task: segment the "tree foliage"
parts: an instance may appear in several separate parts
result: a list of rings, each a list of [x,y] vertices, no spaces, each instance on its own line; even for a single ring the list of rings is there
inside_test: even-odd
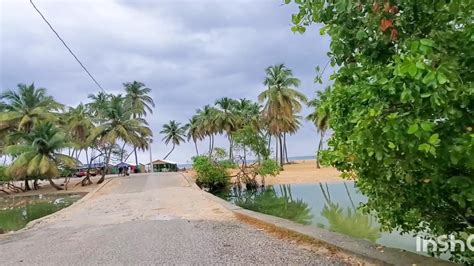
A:
[[[200,187],[208,190],[212,192],[222,190],[230,185],[230,176],[228,172],[226,164],[222,164],[218,161],[212,159],[207,156],[194,156],[193,159],[193,168],[196,172],[196,184]]]
[[[299,12],[292,17],[294,31],[304,32],[306,27],[313,23],[324,23],[321,32],[331,35],[330,55],[332,66],[337,65],[337,70],[332,76],[334,83],[332,93],[325,103],[330,113],[329,123],[334,133],[329,142],[330,150],[325,157],[348,177],[356,177],[358,187],[369,199],[365,206],[368,211],[375,211],[384,228],[406,231],[428,232],[433,235],[452,234],[459,239],[464,239],[474,232],[474,171],[474,88],[473,84],[474,74],[474,26],[473,22],[474,2],[469,0],[435,1],[422,0],[418,1],[357,1],[297,0]],[[453,260],[473,263],[473,252],[461,253],[457,250],[451,254]]]

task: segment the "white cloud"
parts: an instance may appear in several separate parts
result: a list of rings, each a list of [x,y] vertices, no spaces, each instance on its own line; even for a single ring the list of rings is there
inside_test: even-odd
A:
[[[159,132],[162,124],[172,119],[185,123],[198,107],[213,103],[215,99],[224,96],[254,99],[263,88],[264,67],[278,63],[286,63],[302,81],[301,91],[312,97],[317,86],[312,83],[315,65],[325,65],[329,43],[328,38],[319,36],[315,27],[302,36],[290,32],[290,19],[295,7],[281,6],[278,1],[269,0],[261,1],[240,0],[236,1],[185,0],[177,1],[160,1],[140,0],[136,1],[88,0],[75,1],[45,0],[33,0],[36,4],[104,88],[109,91],[120,91],[123,82],[137,80],[144,82],[151,90],[158,107],[149,119],[155,134],[154,157],[163,156],[169,148],[160,142]],[[96,93],[98,89],[62,45],[27,1],[1,0],[0,5],[0,28],[1,32],[0,53],[0,90],[12,89],[19,83],[30,83],[34,81],[37,86],[46,87],[50,93],[63,103],[71,105],[87,100],[87,94]],[[294,136],[289,137],[289,155],[313,155],[317,142],[314,126],[303,121],[303,128]],[[190,143],[176,148],[170,159],[185,162],[194,154],[194,146]],[[226,139],[222,137],[217,140],[217,145],[227,147]],[[140,158],[146,162],[149,155],[141,153]],[[208,143],[201,143],[203,150]]]

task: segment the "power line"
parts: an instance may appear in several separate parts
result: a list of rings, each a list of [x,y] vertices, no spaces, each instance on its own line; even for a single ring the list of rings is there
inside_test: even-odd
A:
[[[67,49],[70,53],[85,71],[98,87],[103,91],[105,91],[101,85],[98,82],[87,69],[78,58],[74,53],[68,46],[65,42],[59,35],[48,21],[41,12],[35,5],[32,0],[30,0],[30,3],[39,14],[42,18],[47,24],[57,37]]]

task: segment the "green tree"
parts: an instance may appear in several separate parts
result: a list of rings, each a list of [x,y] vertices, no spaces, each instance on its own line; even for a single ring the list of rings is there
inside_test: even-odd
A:
[[[216,116],[217,110],[209,105],[205,105],[202,109],[198,109],[196,112],[196,116],[197,122],[199,126],[198,129],[201,135],[209,137],[209,155],[210,157],[214,148],[214,135],[218,132],[218,128],[216,122]]]
[[[75,168],[77,161],[72,157],[59,153],[60,150],[68,146],[68,142],[64,133],[62,132],[50,122],[39,123],[28,133],[22,133],[21,142],[7,147],[6,152],[16,158],[7,170],[7,174],[13,177],[20,178],[31,177],[48,179],[51,185],[57,189],[62,191],[62,188],[53,182],[52,178],[59,177],[59,167],[68,167]]]
[[[172,153],[175,148],[176,145],[180,145],[182,143],[180,142],[185,142],[186,132],[186,128],[181,126],[181,124],[176,122],[175,120],[171,120],[168,124],[163,124],[163,130],[159,132],[161,133],[159,134],[164,134],[163,140],[167,146],[171,141],[172,145],[172,148],[164,158],[165,159]]]
[[[26,132],[30,132],[37,121],[53,121],[57,120],[57,115],[54,111],[59,111],[62,107],[62,105],[56,102],[52,97],[47,95],[46,89],[42,88],[35,88],[34,84],[29,85],[19,84],[17,90],[10,90],[0,94],[0,100],[4,101],[1,107],[5,110],[0,115],[0,128],[6,129],[16,127],[16,130]]]
[[[81,103],[75,108],[70,108],[64,115],[64,128],[69,132],[68,136],[68,140],[72,143],[74,148],[79,151],[83,149],[87,149],[90,144],[88,141],[89,134],[93,127],[92,120],[87,106]],[[77,153],[76,159],[80,155]]]
[[[121,95],[112,95],[106,98],[105,104],[100,107],[100,109],[96,109],[99,114],[101,123],[96,126],[92,131],[88,141],[93,142],[97,142],[99,145],[104,147],[105,163],[105,167],[107,167],[110,161],[112,150],[117,141],[120,140],[126,143],[133,145],[139,149],[145,150],[149,147],[149,143],[153,135],[145,120],[142,118],[132,118],[133,112],[126,104],[126,99]],[[103,171],[98,183],[102,183],[105,178],[106,171]],[[91,105],[97,106],[97,102]]]
[[[265,103],[263,111],[263,117],[267,124],[269,132],[278,140],[279,146],[279,153],[280,165],[283,165],[284,159],[283,134],[287,132],[291,132],[291,128],[295,128],[295,114],[301,111],[302,106],[307,100],[306,96],[296,90],[300,83],[300,80],[294,77],[292,71],[282,64],[271,66],[266,69],[266,77],[263,84],[268,88],[258,96],[258,100]]]
[[[187,139],[189,142],[192,138],[195,148],[196,152],[196,156],[199,156],[199,152],[198,148],[197,143],[198,140],[202,140],[202,136],[199,130],[198,120],[197,116],[193,116],[188,122],[185,126]]]
[[[330,92],[330,87],[328,87],[323,91],[317,91],[315,98],[308,102],[308,106],[313,110],[306,118],[308,120],[312,122],[315,126],[317,130],[320,134],[320,138],[317,150],[316,157],[317,168],[320,169],[320,152],[323,146],[324,138],[326,132],[329,127],[329,111],[326,105],[322,105],[322,102],[326,102],[329,96]]]
[[[147,94],[151,93],[151,89],[146,87],[144,83],[133,81],[134,82],[124,83],[123,85],[125,89],[126,95],[126,99],[128,104],[132,110],[132,118],[142,117],[146,117],[147,113],[152,114],[155,104],[152,98]],[[138,166],[138,162],[137,149],[138,148],[134,147],[134,154],[135,158],[136,166]]]
[[[218,132],[225,132],[227,136],[229,143],[229,160],[232,160],[233,156],[233,147],[232,132],[236,131],[237,123],[237,116],[232,110],[236,103],[236,101],[232,99],[227,97],[223,97],[215,101],[215,106],[219,108],[215,115],[215,121]]]
[[[336,167],[350,176],[357,177],[358,188],[369,198],[365,208],[369,211],[374,211],[384,227],[404,231],[427,232],[433,236],[453,234],[457,239],[465,239],[474,232],[474,107],[474,59],[474,25],[473,20],[474,2],[469,0],[443,1],[348,1],[305,0],[297,2],[299,12],[293,15],[293,30],[301,32],[312,23],[324,23],[321,32],[331,35],[331,63],[337,65],[332,92],[326,103],[330,112],[329,122],[334,133],[329,141],[330,151],[324,155]],[[457,250],[450,252],[451,259],[468,264],[474,263],[474,252]]]

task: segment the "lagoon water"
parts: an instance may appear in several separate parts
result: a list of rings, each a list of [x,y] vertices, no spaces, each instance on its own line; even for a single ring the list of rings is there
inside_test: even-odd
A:
[[[357,208],[362,203],[366,202],[366,197],[361,194],[352,182],[335,183],[298,184],[284,185],[275,185],[253,192],[240,192],[234,189],[229,193],[221,194],[220,196],[244,208],[280,217],[304,224],[315,226],[348,235],[357,238],[365,239],[386,246],[416,252],[416,239],[410,235],[402,235],[397,232],[382,232],[380,226],[375,217],[364,214]]]
[[[17,230],[22,228],[27,225],[28,222],[37,219],[55,212],[70,205],[84,196],[85,193],[66,194],[49,194],[30,196],[14,196],[0,197],[0,233]]]

